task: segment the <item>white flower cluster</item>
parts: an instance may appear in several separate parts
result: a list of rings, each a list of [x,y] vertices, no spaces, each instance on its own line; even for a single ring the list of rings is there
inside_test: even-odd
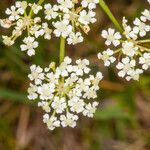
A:
[[[80,31],[81,30],[83,30],[86,34],[88,33],[90,29],[89,25],[96,22],[95,15],[97,14],[92,10],[96,8],[96,4],[100,1],[98,0],[81,0],[81,2],[80,2],[77,0],[57,0],[57,5],[52,6],[50,3],[44,5],[45,11],[45,19],[50,20],[52,20],[52,23],[55,28],[54,31],[53,31],[56,37],[60,37],[61,36],[68,39],[67,40],[68,44],[72,44],[74,45],[78,43],[83,42],[83,37]],[[54,21],[54,19],[56,20],[58,21]]]
[[[103,77],[100,71],[95,75],[97,76],[89,75],[90,70],[89,65],[89,61],[86,59],[80,59],[76,61],[76,65],[71,65],[72,60],[68,57],[65,57],[63,62],[61,63],[59,67],[55,67],[55,63],[51,63],[48,68],[41,69],[41,67],[34,65],[31,66],[31,73],[28,77],[32,82],[28,90],[29,95],[28,96],[29,100],[34,100],[38,98],[40,99],[38,106],[42,107],[45,112],[44,117],[43,115],[43,120],[47,125],[50,130],[54,130],[55,128],[60,126],[65,127],[69,126],[70,127],[75,127],[78,119],[78,114],[81,113],[85,116],[92,117],[95,112],[98,105],[97,101],[90,101],[93,99],[97,98],[97,92],[99,89],[99,82]]]
[[[98,53],[98,58],[103,60],[105,66],[109,66],[110,64],[115,62],[116,59],[114,55],[117,55],[118,57],[119,62],[116,66],[118,70],[119,70],[118,75],[123,78],[125,77],[128,81],[132,79],[135,80],[139,80],[139,75],[143,73],[143,70],[147,70],[150,66],[150,49],[145,47],[143,43],[149,43],[150,39],[138,39],[144,37],[149,34],[150,28],[150,23],[149,25],[150,17],[150,10],[146,9],[142,12],[140,18],[137,18],[133,21],[134,27],[132,27],[126,23],[128,22],[124,16],[122,25],[124,31],[122,34],[118,32],[117,31],[116,33],[114,29],[109,28],[108,31],[104,30],[103,30],[101,35],[105,40],[106,38],[105,44],[108,46],[112,45],[118,49],[114,50],[108,49],[102,52],[103,53]],[[138,66],[143,65],[140,67]]]
[[[35,48],[37,48],[39,43],[35,40],[41,36],[42,36],[46,39],[50,40],[51,38],[51,33],[53,32],[57,38],[61,36],[68,39],[67,40],[68,44],[73,44],[73,45],[78,43],[83,42],[83,37],[80,31],[82,30],[86,33],[88,33],[90,29],[89,25],[92,23],[96,22],[95,16],[96,14],[93,10],[98,2],[98,0],[82,0],[80,4],[79,4],[78,0],[57,0],[57,5],[56,3],[53,7],[50,3],[44,5],[44,8],[43,7],[39,5],[34,3],[32,4],[25,1],[17,1],[14,5],[9,8],[7,8],[5,12],[8,16],[8,18],[4,19],[0,19],[0,25],[5,28],[8,28],[13,27],[12,35],[10,37],[8,36],[2,36],[4,44],[10,46],[14,44],[16,39],[22,35],[25,30],[27,31],[27,35],[23,40],[23,44],[20,46],[22,51],[26,51],[29,56],[35,55]],[[46,21],[49,21],[53,29],[49,28],[49,23],[45,22],[42,23],[43,18],[35,16],[38,15],[39,11],[41,10],[44,9],[44,14]],[[28,7],[30,7],[31,11],[27,14]]]
[[[17,1],[14,5],[9,8],[7,8],[5,12],[9,17],[5,19],[1,19],[0,21],[0,25],[5,28],[8,28],[13,27],[12,35],[10,37],[6,36],[2,36],[4,44],[10,46],[14,44],[15,40],[23,34],[23,31],[27,31],[27,36],[23,39],[23,43],[25,43],[20,46],[22,52],[23,51],[27,51],[27,53],[30,57],[31,56],[35,54],[35,48],[37,48],[39,44],[36,40],[38,37],[43,36],[44,36],[45,39],[50,39],[52,30],[49,28],[47,23],[41,23],[41,18],[39,17],[34,17],[34,15],[37,15],[42,8],[43,7],[39,5],[34,3],[33,4],[29,3],[29,4],[25,1]],[[28,16],[27,13],[27,12],[28,6],[31,10]]]

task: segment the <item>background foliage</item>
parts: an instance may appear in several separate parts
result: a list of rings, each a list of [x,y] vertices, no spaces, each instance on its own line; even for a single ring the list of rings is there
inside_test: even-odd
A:
[[[27,76],[28,72],[28,66],[33,63],[38,64],[45,67],[50,61],[54,61],[58,62],[59,44],[59,39],[54,38],[50,41],[46,41],[40,38],[40,46],[37,50],[37,55],[32,58],[28,58],[26,54],[22,53],[19,48],[19,40],[13,47],[7,47],[3,45],[0,38],[0,150],[19,150],[23,149],[28,150],[134,150],[146,150],[150,149],[150,98],[149,87],[150,83],[149,72],[146,73],[141,77],[139,82],[127,82],[117,77],[117,73],[114,67],[108,68],[104,68],[103,65],[96,57],[97,52],[104,49],[104,43],[100,36],[100,32],[103,28],[114,27],[113,25],[104,13],[103,13],[98,6],[97,13],[98,22],[91,27],[92,31],[85,38],[86,40],[82,43],[74,47],[70,46],[67,46],[67,54],[74,59],[81,58],[87,58],[91,60],[93,69],[94,71],[101,70],[104,74],[105,78],[101,83],[101,88],[98,99],[100,105],[94,119],[89,119],[81,116],[78,125],[75,129],[65,128],[67,129],[57,129],[52,132],[47,130],[46,126],[42,122],[42,110],[36,107],[35,103],[29,101],[26,97],[28,85],[28,80]],[[149,6],[142,0],[106,0],[106,1],[116,17],[121,23],[122,16],[127,16],[131,22],[134,17],[139,15],[142,10]],[[0,2],[0,18],[5,18],[4,10],[9,6],[15,2],[15,0],[4,0]],[[0,34],[9,34],[9,31],[0,29]]]

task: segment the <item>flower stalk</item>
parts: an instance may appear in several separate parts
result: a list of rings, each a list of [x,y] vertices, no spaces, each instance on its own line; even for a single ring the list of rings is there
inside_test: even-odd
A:
[[[59,56],[59,62],[62,63],[64,59],[65,53],[65,38],[61,36],[60,41],[60,56],[59,54],[60,58]]]
[[[145,39],[147,40],[140,40],[136,42],[140,43],[150,43],[150,39]]]
[[[46,0],[39,0],[37,4],[39,5],[43,5],[41,4]],[[29,13],[29,16],[32,17],[33,15],[33,10],[31,9]]]
[[[99,4],[103,10],[108,16],[109,18],[114,24],[118,30],[122,33],[123,33],[123,30],[119,23],[114,16],[107,5],[104,1],[105,0],[99,0]]]

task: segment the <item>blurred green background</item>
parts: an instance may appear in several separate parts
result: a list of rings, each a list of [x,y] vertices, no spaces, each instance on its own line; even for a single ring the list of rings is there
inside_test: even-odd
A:
[[[67,50],[66,55],[68,55],[74,59],[81,58],[86,58],[90,60],[92,65],[91,66],[95,72],[101,70],[105,76],[104,81],[101,82],[101,89],[98,94],[99,95],[98,100],[100,103],[97,113],[93,119],[89,119],[81,116],[75,129],[68,128],[62,129],[64,128],[57,129],[53,132],[48,130],[46,126],[42,121],[42,110],[37,107],[35,103],[29,101],[26,96],[29,83],[27,76],[29,72],[29,65],[35,63],[42,66],[46,66],[52,61],[58,62],[59,50],[59,39],[54,38],[50,41],[40,39],[40,47],[36,50],[36,54],[34,57],[30,58],[24,53],[20,51],[19,46],[21,41],[17,40],[16,44],[10,48],[3,45],[0,37],[0,150],[149,150],[150,148],[150,83],[149,72],[147,72],[141,77],[139,82],[127,82],[119,78],[118,77],[115,67],[107,68],[104,67],[102,62],[97,59],[96,56],[97,52],[105,49],[104,42],[100,35],[100,31],[105,28],[111,27],[115,28],[103,11],[98,6],[97,11],[97,23],[91,27],[92,31],[86,36],[84,42],[75,46],[67,46]],[[139,16],[141,11],[145,8],[149,8],[145,0],[106,0],[106,1],[117,19],[121,22],[123,16],[126,16],[131,21],[137,16]],[[15,0],[0,0],[0,18],[5,18],[4,10],[15,2]],[[9,35],[11,31],[0,28],[0,35],[5,34]]]

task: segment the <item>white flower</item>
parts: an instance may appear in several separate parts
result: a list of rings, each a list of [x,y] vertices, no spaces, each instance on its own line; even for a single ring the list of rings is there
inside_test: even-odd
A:
[[[80,59],[76,61],[76,62],[78,66],[75,68],[76,70],[77,75],[81,75],[82,77],[83,73],[87,73],[85,74],[89,73],[90,70],[87,66],[89,65],[89,61],[87,59],[83,59],[83,60]]]
[[[93,117],[94,112],[95,114],[96,108],[98,105],[98,103],[96,102],[91,103],[93,104],[90,103],[85,106],[85,109],[83,113],[84,116]]]
[[[134,80],[139,80],[139,76],[143,73],[142,69],[147,70],[149,68],[150,64],[150,56],[148,52],[144,52],[150,50],[144,44],[144,43],[148,43],[149,39],[138,39],[139,37],[143,37],[147,35],[150,30],[150,25],[147,24],[150,19],[150,13],[147,9],[141,14],[140,19],[136,18],[133,23],[134,25],[132,28],[129,24],[128,26],[128,21],[124,16],[122,22],[123,30],[122,34],[123,36],[120,35],[117,39],[113,35],[116,34],[114,29],[109,28],[108,31],[104,30],[102,31],[102,35],[106,40],[105,44],[107,45],[111,45],[111,42],[115,47],[119,45],[121,46],[119,47],[114,51],[115,55],[117,55],[118,59],[123,58],[116,66],[119,71],[118,75],[123,78],[124,78],[129,81],[129,80],[133,79]],[[115,59],[112,55],[113,55],[113,51],[111,52],[109,48],[109,51],[102,51],[104,52],[98,54],[98,58],[103,60],[105,65],[105,66],[109,66],[111,62],[110,59],[109,61],[111,55],[112,59],[112,63]],[[142,64],[142,68],[143,69],[136,68],[136,64],[139,64],[137,63]],[[118,40],[118,44],[114,43],[112,43],[116,40]],[[120,34],[119,31],[118,34]],[[110,52],[110,57],[109,55]]]
[[[127,77],[126,76],[127,81],[128,81],[132,80],[130,79],[137,80],[138,82],[140,74],[144,73],[143,72],[143,70],[142,69],[138,69],[134,70],[134,69],[130,71]]]
[[[133,42],[130,42],[126,41],[122,43],[122,52],[126,55],[132,57],[135,55],[138,50],[138,47],[135,46]]]
[[[77,75],[74,73],[73,72],[67,80],[66,78],[66,81],[65,86],[72,85],[74,85],[72,84],[78,80],[78,79]]]
[[[76,97],[72,98],[72,99],[68,101],[68,105],[72,108],[69,109],[73,112],[80,113],[84,110],[84,106],[85,104],[83,100],[77,97]]]
[[[8,7],[5,12],[8,16],[9,14],[9,20],[14,21],[19,19],[20,17],[19,13],[20,13],[15,6],[11,6],[10,10]]]
[[[117,46],[121,43],[120,42],[119,40],[121,39],[121,36],[119,32],[116,32],[115,34],[115,30],[110,28],[107,30],[109,31],[103,30],[101,36],[102,34],[102,37],[106,39],[106,40],[105,44],[108,45],[114,44],[112,45]]]
[[[33,100],[37,98],[38,96],[37,92],[36,94],[37,90],[37,86],[32,84],[30,84],[30,87],[28,89],[28,94],[29,92],[28,98],[31,100]]]
[[[64,60],[65,61],[60,64],[60,67],[57,68],[56,71],[57,76],[59,77],[59,75],[63,76],[64,77],[68,76],[68,73],[71,72],[72,72],[73,68],[71,65],[69,65],[72,61],[69,57],[65,57]]]
[[[77,94],[75,95],[80,97],[82,95],[82,91],[86,92],[87,91],[89,90],[89,86],[91,85],[90,79],[89,78],[84,80],[81,78],[80,78],[77,83],[79,84],[76,85],[76,89],[73,90],[75,91],[71,91],[75,94]],[[71,94],[73,93],[68,93]],[[71,95],[70,96],[71,98]]]
[[[35,25],[31,27],[29,32],[30,32],[31,35],[33,36],[34,35],[37,39],[40,35],[41,37],[44,33],[43,32],[45,31],[41,32],[40,27],[41,29],[41,25]]]
[[[68,126],[74,128],[76,125],[76,121],[78,120],[78,116],[76,115],[70,114],[72,113],[67,113],[65,117],[65,115],[61,115],[60,117],[61,123],[63,127],[67,127]]]
[[[38,107],[42,107],[43,110],[47,113],[48,113],[52,110],[51,109],[49,105],[51,105],[46,101],[41,101],[43,102],[38,102]]]
[[[10,46],[14,44],[14,42],[10,37],[6,36],[2,36],[3,42],[5,45]]]
[[[31,72],[32,73],[28,75],[28,76],[31,81],[35,81],[36,86],[37,85],[41,84],[42,80],[44,79],[44,75],[43,70],[41,67],[34,65],[33,64],[30,68]]]
[[[130,58],[128,57],[125,58],[124,59],[123,57],[122,62],[119,62],[116,67],[118,67],[116,68],[122,71],[119,71],[118,75],[121,77],[124,77],[126,74],[129,75],[133,68],[136,64],[135,60],[130,60]]]
[[[39,5],[34,3],[33,4],[29,3],[29,5],[34,13],[34,14],[38,14],[39,11],[42,10],[42,6]]]
[[[88,91],[87,90],[83,96],[83,98],[86,98],[88,99],[95,98],[93,99],[97,98],[97,94],[94,87],[90,88]]]
[[[27,54],[30,56],[35,55],[35,50],[34,49],[38,47],[38,42],[34,40],[36,39],[33,37],[29,37],[31,36],[24,38],[23,42],[26,44],[22,44],[20,47],[22,51],[27,51]]]
[[[114,57],[113,56],[114,52],[112,50],[108,49],[107,50],[102,52],[103,53],[98,53],[98,59],[102,59],[104,62],[105,67],[106,66],[110,66],[111,63],[115,63],[113,62],[117,59]]]
[[[73,32],[71,33],[70,33],[69,37],[67,39],[68,44],[72,44],[75,45],[75,44],[83,42],[83,38],[81,33],[79,32],[75,33]]]
[[[94,18],[96,14],[96,13],[91,10],[87,12],[86,10],[82,10],[79,15],[79,17],[78,21],[83,24],[86,25],[90,24],[91,23],[95,23],[96,21],[96,19]]]
[[[147,70],[150,66],[150,53],[144,53],[142,57],[139,58],[139,63],[142,64],[142,68],[145,70]]]
[[[82,0],[81,4],[82,4],[83,7],[89,7],[87,8],[92,9],[96,8],[96,4],[100,3],[99,2],[99,0]]]
[[[73,26],[69,25],[69,21],[67,20],[63,20],[61,21],[53,22],[53,24],[56,29],[54,31],[54,35],[55,33],[56,37],[60,37],[61,36],[65,38],[72,32],[72,27]]]
[[[73,8],[74,5],[73,4],[72,0],[57,0],[57,1],[59,4],[60,11],[61,10],[66,13],[68,13],[69,9]]]
[[[65,98],[63,98],[55,97],[52,103],[52,108],[56,110],[56,113],[60,114],[63,113],[63,112],[65,109],[67,105],[66,106],[66,102]]]
[[[42,25],[42,29],[40,30],[43,30],[44,36],[44,38],[50,40],[51,38],[52,28],[51,30],[48,26],[48,23],[43,23]]]
[[[89,105],[89,100],[96,98],[97,96],[97,91],[99,90],[99,86],[98,86],[100,81],[103,77],[100,71],[95,75],[97,76],[91,75],[87,76],[90,70],[88,66],[89,65],[89,61],[85,59],[83,60],[77,60],[75,65],[71,65],[72,60],[68,57],[65,57],[63,62],[59,66],[55,68],[54,62],[50,64],[49,68],[46,68],[42,69],[33,65],[31,69],[31,73],[29,76],[30,80],[33,81],[28,90],[29,95],[27,96],[31,99],[34,99],[39,98],[40,100],[38,104],[39,107],[42,107],[46,114],[44,116],[43,121],[47,124],[48,128],[52,130],[61,124],[64,127],[68,126],[72,127],[76,127],[76,122],[78,118],[77,114],[85,112],[87,112],[87,116],[92,117],[92,115],[96,110],[96,105],[92,105],[92,108],[86,106]],[[48,114],[46,113],[51,113],[51,117],[50,118]],[[83,76],[86,74],[86,77]],[[87,98],[88,100],[88,105],[87,102]]]
[[[24,35],[25,30],[27,33],[28,37],[24,38],[24,44],[21,45],[21,50],[23,51],[27,51],[28,55],[31,56],[35,54],[35,50],[34,50],[38,45],[37,41],[35,40],[41,36],[43,36],[45,40],[46,39],[50,40],[51,38],[51,33],[54,33],[56,37],[60,37],[61,36],[67,39],[68,44],[72,44],[74,45],[78,43],[83,42],[83,37],[81,33],[81,31],[82,31],[87,34],[90,30],[90,28],[89,24],[92,23],[96,22],[96,18],[95,17],[96,13],[93,10],[98,2],[98,0],[85,0],[80,2],[76,0],[75,1],[69,0],[57,0],[57,4],[53,5],[49,3],[45,4],[44,6],[44,18],[47,20],[51,20],[50,24],[45,22],[43,23],[41,17],[37,16],[38,12],[43,8],[39,3],[28,3],[25,1],[18,1],[10,8],[6,9],[6,14],[9,15],[8,18],[4,19],[0,19],[0,25],[5,28],[9,28],[13,26],[14,28],[12,32],[12,34],[8,39],[6,36],[4,42],[9,46],[13,44],[16,40],[18,38],[22,35]],[[35,38],[33,43],[33,48],[29,49],[27,47],[27,43],[31,43],[28,41],[32,39]],[[48,27],[50,26],[54,27],[54,30]],[[28,9],[31,9],[28,14]],[[37,15],[33,15],[32,13],[36,14]],[[31,45],[28,47],[32,47]],[[84,5],[85,9],[83,7]]]
[[[90,80],[92,83],[93,87],[95,90],[99,90],[99,81],[103,79],[103,76],[101,72],[99,72],[95,75],[97,76],[95,77],[92,75],[90,75]]]
[[[52,7],[53,6],[49,3],[44,5],[45,11],[44,12],[46,16],[45,15],[45,19],[49,20],[54,19],[58,16],[58,11],[57,13],[58,9],[58,7],[59,6],[55,5]]]
[[[52,99],[53,97],[53,93],[55,90],[55,85],[53,84],[43,84],[43,85],[38,87],[38,92],[40,95],[40,99],[45,100]]]
[[[18,9],[18,12],[20,12],[20,14],[24,14],[25,10],[26,9],[28,5],[26,1],[17,1],[15,4]]]
[[[47,125],[50,130],[54,130],[55,128],[60,126],[60,122],[61,121],[57,120],[57,118],[53,116],[50,118],[48,114],[45,114],[43,117],[43,122],[47,124]]]
[[[144,22],[147,22],[145,21],[150,20],[150,10],[146,9],[142,12],[142,15],[140,19]]]
[[[124,17],[123,16],[122,25],[124,29],[124,33],[123,33],[126,37],[127,39],[131,39],[135,40],[139,37],[137,37],[137,33],[135,33],[131,27],[132,26],[127,25],[128,20]]]
[[[145,23],[140,20],[141,19],[136,18],[133,23],[135,24],[133,25],[137,25],[133,28],[133,31],[137,34],[138,32],[140,36],[143,37],[147,34],[146,33],[150,31],[150,26],[145,24]]]

